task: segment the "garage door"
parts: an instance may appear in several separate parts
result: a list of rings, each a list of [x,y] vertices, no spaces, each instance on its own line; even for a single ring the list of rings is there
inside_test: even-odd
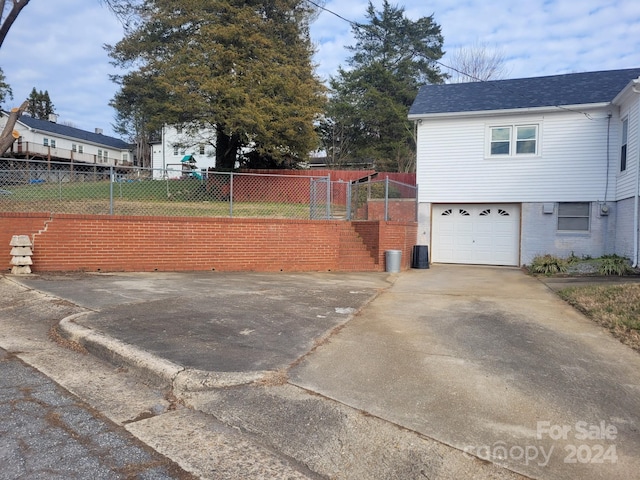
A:
[[[432,262],[498,265],[519,265],[520,206],[516,204],[434,204],[432,210]]]

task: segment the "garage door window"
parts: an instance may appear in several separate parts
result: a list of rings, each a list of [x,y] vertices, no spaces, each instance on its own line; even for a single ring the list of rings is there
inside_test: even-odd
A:
[[[588,232],[590,228],[590,203],[586,202],[573,202],[569,203],[559,203],[558,208],[558,231],[567,231]]]

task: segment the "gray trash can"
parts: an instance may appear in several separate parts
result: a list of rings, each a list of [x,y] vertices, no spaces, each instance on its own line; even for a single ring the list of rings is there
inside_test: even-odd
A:
[[[402,250],[387,250],[385,252],[386,268],[386,272],[391,273],[399,273],[401,268],[401,262]]]

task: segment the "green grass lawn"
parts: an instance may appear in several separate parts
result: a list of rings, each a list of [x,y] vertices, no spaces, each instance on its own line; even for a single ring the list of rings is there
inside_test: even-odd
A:
[[[114,182],[112,193],[109,180],[95,181],[50,183],[1,186],[2,190],[10,192],[0,195],[0,211],[27,212],[43,211],[59,213],[110,214],[110,199],[113,194],[113,213],[117,215],[154,215],[228,217],[309,218],[310,208],[308,204],[300,204],[269,202],[233,202],[232,206],[228,200],[216,197],[215,192],[207,192],[203,183],[197,179],[173,179],[169,180],[149,180]]]

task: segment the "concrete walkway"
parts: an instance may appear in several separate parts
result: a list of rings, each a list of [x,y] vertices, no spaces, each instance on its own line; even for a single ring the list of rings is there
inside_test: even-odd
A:
[[[436,265],[427,270],[411,270],[389,279],[383,274],[135,274],[31,277],[20,280],[26,285],[66,299],[89,310],[62,323],[67,335],[116,362],[125,361],[145,372],[148,378],[174,382],[192,405],[256,436],[320,473],[337,478],[357,478],[345,468],[360,461],[363,470],[367,462],[343,457],[350,441],[388,448],[368,478],[386,478],[380,463],[389,450],[389,438],[404,438],[402,431],[382,434],[386,424],[399,426],[426,439],[435,440],[424,449],[449,462],[413,470],[406,455],[403,466],[413,472],[402,475],[392,468],[395,478],[509,478],[507,470],[540,479],[636,478],[640,467],[640,356],[566,305],[543,283],[511,268]],[[357,439],[347,430],[358,412],[367,412],[372,420]],[[281,379],[262,388],[247,382],[271,376],[280,371]],[[471,462],[446,453],[436,443],[451,446]],[[485,465],[506,466],[505,475]],[[321,398],[333,400],[330,412]],[[473,463],[475,459],[488,460],[491,464]],[[403,446],[410,455],[410,440]],[[321,458],[331,456],[331,465]],[[235,385],[235,389],[215,389]]]

